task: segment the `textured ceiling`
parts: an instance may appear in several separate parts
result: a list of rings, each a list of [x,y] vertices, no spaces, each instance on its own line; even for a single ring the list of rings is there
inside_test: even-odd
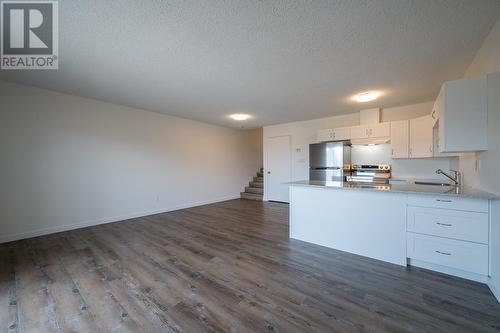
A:
[[[60,0],[60,71],[0,71],[0,78],[101,100],[227,126],[242,125],[226,118],[232,112],[250,113],[254,118],[245,122],[245,128],[354,112],[362,108],[377,106],[386,107],[430,100],[435,97],[442,82],[460,77],[500,14],[500,0],[379,0],[296,1],[284,0],[267,1],[135,0],[107,1],[99,0]],[[376,102],[361,105],[348,100],[352,93],[381,88],[386,94]]]

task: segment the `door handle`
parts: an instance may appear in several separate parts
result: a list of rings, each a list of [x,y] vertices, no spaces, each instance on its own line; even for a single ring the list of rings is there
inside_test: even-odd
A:
[[[267,171],[267,174],[271,174],[271,172],[269,171]]]

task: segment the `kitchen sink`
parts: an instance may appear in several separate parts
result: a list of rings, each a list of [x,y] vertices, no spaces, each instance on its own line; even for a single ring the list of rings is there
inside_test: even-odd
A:
[[[454,186],[456,185],[444,182],[440,182],[424,181],[415,181],[414,183],[417,185],[426,185],[443,186]]]

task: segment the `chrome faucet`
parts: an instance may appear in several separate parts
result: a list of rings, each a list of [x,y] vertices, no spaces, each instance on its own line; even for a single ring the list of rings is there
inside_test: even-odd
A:
[[[436,174],[441,174],[446,177],[453,181],[455,186],[459,186],[462,185],[462,174],[460,171],[450,170],[453,174],[453,176],[450,175],[445,172],[441,169],[437,169],[439,170],[436,170]]]

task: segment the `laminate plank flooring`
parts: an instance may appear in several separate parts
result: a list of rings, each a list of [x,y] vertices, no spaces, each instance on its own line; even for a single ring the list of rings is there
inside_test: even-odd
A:
[[[434,332],[500,332],[500,305],[485,285],[421,269],[402,267],[294,240],[288,239],[288,205],[241,200],[225,202],[87,228],[0,245],[0,332]]]

